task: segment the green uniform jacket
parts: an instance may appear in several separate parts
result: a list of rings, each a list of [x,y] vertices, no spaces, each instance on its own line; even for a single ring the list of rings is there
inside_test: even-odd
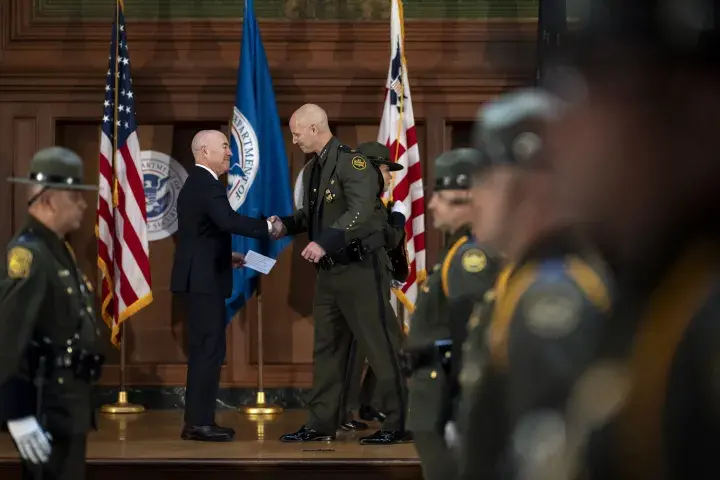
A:
[[[469,251],[474,259],[478,250],[487,259],[487,255],[479,247],[463,248],[469,238],[465,229],[452,237],[448,243],[449,247],[442,254],[442,261],[434,266],[427,279],[420,285],[418,298],[405,345],[405,351],[409,353],[425,350],[434,345],[436,341],[451,339],[449,291],[449,273],[454,262],[462,262],[463,255]],[[447,402],[451,388],[451,381],[439,361],[436,365],[427,365],[416,370],[413,375],[409,393],[408,429],[412,431],[426,431],[441,432],[447,419]],[[496,273],[494,268],[476,268],[481,264],[475,264],[471,269],[476,271],[461,273],[454,269],[463,278],[466,274],[476,278],[463,280],[475,285],[486,285],[491,286]]]
[[[487,247],[479,245],[472,240],[468,240],[459,246],[449,265],[449,270],[447,276],[447,287],[452,348],[452,412],[457,412],[460,396],[458,379],[463,362],[463,346],[467,338],[469,326],[469,322],[475,306],[483,302],[493,294],[493,287],[503,263],[499,254],[491,253]]]
[[[0,268],[0,422],[36,415],[37,391],[32,382],[33,374],[27,352],[31,341],[49,340],[54,351],[63,354],[71,349],[95,353],[99,351],[99,336],[93,304],[92,286],[85,275],[78,268],[71,250],[57,235],[31,216],[27,224],[7,247],[7,259]],[[49,431],[68,434],[85,433],[94,423],[90,383],[76,378],[68,368],[55,368],[44,382],[40,420]]]
[[[613,313],[611,321],[615,328],[606,336],[598,362],[600,367],[609,360],[627,360],[629,388],[623,396],[623,405],[590,436],[587,452],[578,452],[587,462],[588,478],[637,479],[642,478],[672,480],[718,478],[717,456],[720,439],[720,320],[720,242],[711,240],[688,246],[675,258],[657,260],[667,266],[662,277],[653,282],[654,276],[647,275],[647,284],[627,286],[622,289],[630,301],[625,302]],[[603,391],[611,399],[619,395],[606,385]],[[593,399],[594,405],[602,401],[602,397]],[[657,283],[654,289],[650,282]]]
[[[392,213],[390,205],[379,199],[378,209],[380,209],[381,214],[384,218],[384,229],[386,242],[385,249],[390,250],[400,247],[403,243],[405,239],[405,216],[398,212]]]
[[[334,136],[327,146],[327,153],[322,167],[315,211],[311,213],[310,204],[312,188],[311,179],[314,163],[322,160],[317,154],[306,166],[303,171],[303,197],[302,207],[291,216],[281,218],[290,235],[306,232],[311,229],[311,222],[315,222],[319,227],[310,240],[316,242],[328,253],[335,252],[343,248],[352,240],[365,238],[374,233],[383,231],[386,221],[378,211],[377,195],[378,183],[377,170],[363,155],[340,143]],[[390,264],[383,250],[381,255],[386,265]]]
[[[466,359],[461,377],[463,391],[461,427],[467,450],[463,449],[460,464],[460,478],[504,477],[517,467],[511,450],[513,432],[530,414],[547,409],[563,412],[572,387],[597,353],[612,303],[612,283],[603,263],[595,254],[573,238],[561,232],[536,243],[516,265],[493,306],[487,332],[479,330],[470,335],[473,344],[466,349]]]

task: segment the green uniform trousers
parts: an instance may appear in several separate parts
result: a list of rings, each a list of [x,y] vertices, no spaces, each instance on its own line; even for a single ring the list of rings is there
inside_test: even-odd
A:
[[[349,360],[344,395],[343,399],[344,403],[344,411],[346,415],[345,421],[353,421],[352,410],[358,410],[363,406],[372,406],[382,411],[382,406],[375,399],[377,378],[374,373],[372,367],[368,366],[363,377],[367,357],[364,352],[360,351],[358,341],[353,339]]]
[[[457,475],[457,462],[453,461],[454,452],[449,449],[444,439],[444,435],[439,432],[422,431],[420,432],[413,432],[414,445],[421,460],[421,466],[424,480],[454,480]]]
[[[327,434],[333,434],[340,423],[340,415],[344,415],[343,392],[347,376],[349,355],[353,339],[357,340],[360,351],[364,351],[377,379],[377,392],[380,402],[385,409],[386,420],[382,429],[399,431],[405,429],[405,417],[407,401],[407,390],[400,370],[399,359],[401,332],[390,302],[390,272],[374,252],[365,256],[363,260],[345,265],[336,265],[328,270],[319,270],[314,301],[314,370],[313,387],[307,402],[309,411],[308,427]]]
[[[52,437],[52,450],[50,458],[47,464],[41,465],[35,465],[24,462],[22,466],[22,480],[83,480],[86,478],[85,471],[87,436],[83,434],[64,435],[51,432]]]

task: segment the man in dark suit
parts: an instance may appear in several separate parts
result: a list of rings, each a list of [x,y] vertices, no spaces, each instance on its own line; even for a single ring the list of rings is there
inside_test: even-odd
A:
[[[232,268],[243,266],[243,255],[232,251],[231,234],[257,238],[268,238],[273,226],[269,222],[237,214],[230,206],[225,187],[218,177],[228,171],[231,154],[228,141],[223,132],[212,131],[200,131],[193,140],[192,149],[196,165],[191,170],[177,200],[178,222],[177,242],[171,280],[171,290],[184,296],[189,328],[189,345],[185,416],[185,426],[182,432],[182,439],[205,441],[230,441],[234,436],[234,430],[216,425],[214,418],[221,368],[226,352],[225,321],[225,298],[230,296],[232,288]]]

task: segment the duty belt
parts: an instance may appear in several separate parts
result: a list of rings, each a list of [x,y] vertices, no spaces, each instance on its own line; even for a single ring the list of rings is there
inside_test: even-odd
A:
[[[104,356],[76,346],[77,337],[67,340],[65,347],[61,348],[55,347],[48,338],[44,337],[41,341],[32,341],[28,354],[31,371],[35,371],[34,366],[40,364],[44,358],[44,377],[49,378],[59,370],[70,371],[75,378],[91,383],[99,379],[104,361]]]
[[[442,366],[445,373],[449,375],[451,371],[452,361],[452,340],[446,339],[435,341],[434,344],[421,349],[413,350],[405,354],[406,362],[406,375],[411,375],[420,369],[435,367],[438,363]]]
[[[366,255],[386,245],[384,233],[380,231],[362,239],[356,239],[351,241],[342,249],[336,252],[323,256],[318,263],[319,267],[324,270],[329,270],[336,264],[346,265],[355,262],[359,262],[363,260]]]

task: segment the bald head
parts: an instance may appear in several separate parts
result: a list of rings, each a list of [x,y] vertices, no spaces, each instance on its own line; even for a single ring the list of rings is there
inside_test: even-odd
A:
[[[232,155],[228,141],[225,135],[221,132],[217,130],[202,130],[195,135],[191,144],[191,148],[196,164],[202,165],[208,167],[218,175],[225,173],[229,167],[229,161]]]
[[[320,107],[314,104],[305,104],[294,112],[290,120],[289,124],[293,137],[293,143],[297,144],[304,153],[319,153],[332,137],[329,126],[326,112]]]
[[[191,144],[191,149],[193,154],[196,158],[201,153],[203,148],[208,146],[209,141],[213,140],[213,137],[218,135],[218,134],[224,137],[223,133],[216,130],[200,130],[194,137]]]
[[[320,107],[314,104],[305,104],[296,111],[291,118],[291,121],[306,126],[316,125],[319,133],[323,133],[329,131],[328,120],[326,112]]]

